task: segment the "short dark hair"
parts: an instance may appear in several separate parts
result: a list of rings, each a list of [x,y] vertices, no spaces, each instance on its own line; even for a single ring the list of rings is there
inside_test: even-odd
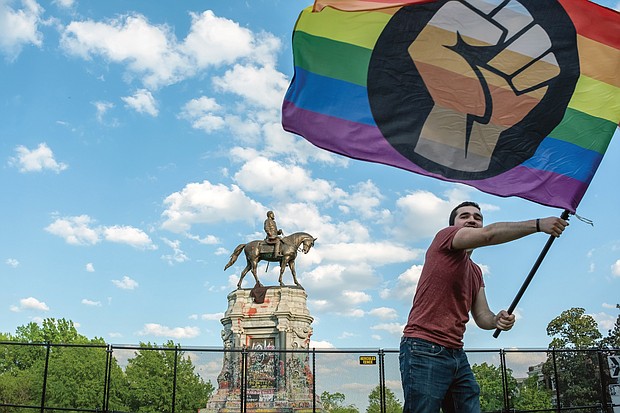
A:
[[[471,201],[465,201],[456,206],[451,212],[449,218],[449,224],[450,226],[454,225],[454,224],[458,209],[462,207],[471,206],[476,208],[480,211],[482,210],[481,209],[479,205],[475,202]]]

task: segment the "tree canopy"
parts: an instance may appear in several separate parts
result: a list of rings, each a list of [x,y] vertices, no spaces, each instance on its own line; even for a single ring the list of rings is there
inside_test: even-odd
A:
[[[352,404],[344,405],[345,399],[345,394],[338,392],[332,393],[325,391],[321,393],[320,400],[324,410],[330,413],[360,413],[356,406]]]
[[[33,323],[18,327],[15,334],[1,334],[0,340],[8,343],[0,346],[0,400],[25,406],[40,406],[43,390],[44,369],[47,360],[47,379],[45,387],[45,405],[66,409],[92,409],[103,410],[103,394],[108,382],[109,406],[111,410],[142,412],[153,411],[168,412],[172,410],[173,377],[176,368],[175,412],[194,412],[205,405],[214,390],[212,384],[203,380],[195,371],[191,360],[170,341],[161,347],[148,343],[141,343],[133,358],[129,359],[124,371],[112,354],[102,338],[89,339],[78,333],[71,320],[48,318],[40,325]]]
[[[385,413],[401,413],[403,407],[399,400],[396,397],[394,393],[390,388],[384,387],[385,405]],[[376,386],[370,393],[368,398],[369,404],[366,410],[366,413],[381,413],[381,390],[380,386]]]
[[[585,349],[597,347],[602,336],[598,328],[598,324],[592,316],[585,314],[585,309],[581,308],[572,308],[562,312],[561,315],[553,319],[548,325],[547,330],[547,334],[553,338],[548,348],[562,348]]]
[[[616,328],[611,330],[606,338],[603,338],[596,321],[593,317],[585,313],[585,309],[577,307],[565,311],[551,321],[547,328],[547,333],[552,339],[549,345],[550,355],[543,368],[543,373],[558,380],[553,384],[559,389],[560,397],[560,406],[565,407],[572,407],[594,405],[600,402],[603,388],[607,389],[607,384],[600,381],[601,377],[600,371],[607,369],[607,362],[597,350],[618,343],[620,315],[616,321]]]

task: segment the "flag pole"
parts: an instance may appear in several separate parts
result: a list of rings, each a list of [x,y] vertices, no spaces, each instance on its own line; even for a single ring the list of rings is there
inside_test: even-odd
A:
[[[557,238],[551,234],[548,240],[529,273],[522,285],[520,289],[507,310],[508,314],[512,314],[527,288],[532,280],[534,276],[549,250],[554,241]],[[567,220],[569,217],[569,211],[565,209],[561,215],[561,219]],[[502,330],[501,331],[498,327],[493,334],[494,339],[498,337]]]

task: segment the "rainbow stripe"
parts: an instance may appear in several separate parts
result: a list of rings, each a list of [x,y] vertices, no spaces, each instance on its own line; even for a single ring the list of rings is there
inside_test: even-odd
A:
[[[293,39],[295,74],[284,101],[282,123],[286,130],[300,135],[319,147],[353,158],[386,164],[447,181],[461,182],[498,196],[517,196],[542,204],[575,211],[595,173],[609,144],[620,118],[620,18],[617,12],[584,0],[558,0],[572,21],[576,29],[580,72],[576,87],[561,121],[541,143],[533,156],[521,164],[492,178],[480,179],[452,179],[425,170],[396,151],[380,132],[371,111],[367,88],[368,67],[377,39],[394,14],[403,4],[426,3],[430,0],[397,1],[393,0],[318,0],[315,5],[302,11],[295,28]]]

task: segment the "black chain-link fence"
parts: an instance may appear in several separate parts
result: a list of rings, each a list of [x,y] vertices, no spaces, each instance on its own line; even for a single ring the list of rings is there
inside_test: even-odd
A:
[[[234,349],[166,346],[43,344],[0,342],[0,412],[22,413],[27,411],[54,412],[195,412],[206,413],[291,412],[306,413],[321,411],[344,413],[397,413],[401,411],[403,398],[398,361],[398,349],[319,349],[279,350],[274,348]],[[484,412],[559,412],[563,411],[620,413],[620,349],[573,350],[569,349],[498,350],[468,350],[467,354],[481,389],[481,407]],[[295,403],[283,399],[288,396],[298,398]]]

